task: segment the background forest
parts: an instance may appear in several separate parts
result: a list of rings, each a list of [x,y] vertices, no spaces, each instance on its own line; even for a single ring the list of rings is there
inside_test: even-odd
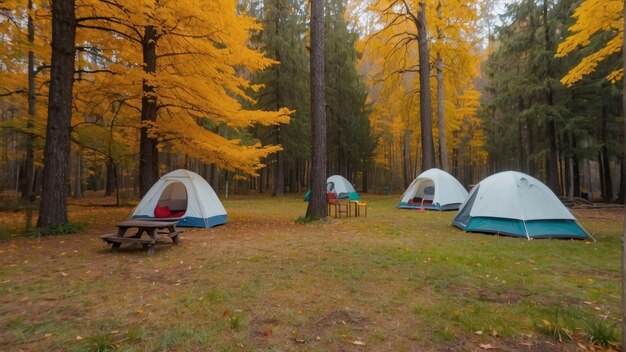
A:
[[[586,57],[615,40],[619,31],[620,1],[606,1],[594,18],[606,20],[602,32],[578,43],[586,46],[578,51],[561,47],[578,17],[572,15],[582,2],[573,0],[520,0],[504,6],[495,0],[459,1],[325,0],[324,49],[327,144],[327,175],[343,174],[362,192],[399,193],[424,169],[435,166],[449,171],[467,186],[499,170],[524,171],[546,182],[557,194],[606,202],[624,202],[626,166],[623,151],[621,92],[614,84],[621,57],[616,52],[593,64],[594,72],[574,81],[560,81]],[[305,0],[251,0],[126,2],[85,0],[76,1],[76,40],[68,187],[71,197],[81,197],[89,190],[117,196],[118,205],[136,200],[159,176],[172,169],[185,168],[203,175],[220,195],[255,192],[281,195],[286,192],[307,192],[311,167],[311,128],[309,82],[309,10]],[[51,9],[48,0],[0,1],[0,186],[2,203],[15,205],[11,200],[34,199],[41,193],[51,60]]]

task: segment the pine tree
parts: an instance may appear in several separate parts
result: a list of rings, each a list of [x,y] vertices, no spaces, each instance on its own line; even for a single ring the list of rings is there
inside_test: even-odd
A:
[[[285,170],[295,170],[298,161],[306,159],[309,154],[310,124],[309,97],[308,57],[303,39],[306,34],[306,26],[305,5],[303,1],[297,0],[264,0],[260,9],[253,9],[264,29],[254,38],[259,44],[266,56],[277,61],[277,64],[256,75],[255,82],[264,85],[257,93],[257,107],[270,110],[277,109],[283,106],[293,110],[290,123],[275,126],[270,129],[262,127],[257,128],[256,134],[261,140],[282,145],[283,150],[275,154],[274,173],[274,195],[282,195],[285,187]],[[295,185],[290,185],[292,192]]]
[[[310,76],[311,84],[310,88],[311,98],[311,118],[312,140],[311,169],[311,195],[306,214],[306,218],[313,219],[325,218],[327,214],[326,189],[326,162],[327,158],[326,137],[327,130],[326,127],[324,83],[324,0],[311,0],[310,43]]]
[[[329,164],[332,174],[338,173],[349,178],[357,170],[362,171],[371,160],[376,142],[371,130],[368,115],[368,111],[365,104],[367,92],[361,77],[356,69],[357,61],[357,54],[355,46],[358,35],[350,30],[344,18],[345,12],[345,7],[342,0],[326,0],[325,15],[325,76],[333,78],[328,80],[325,88],[326,96],[326,111],[328,124]]]

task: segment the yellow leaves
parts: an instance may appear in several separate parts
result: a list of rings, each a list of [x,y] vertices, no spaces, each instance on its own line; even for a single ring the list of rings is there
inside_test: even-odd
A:
[[[216,133],[219,126],[241,129],[256,124],[271,125],[289,122],[289,115],[294,112],[284,108],[277,111],[250,111],[243,107],[244,102],[251,105],[255,102],[248,94],[261,88],[248,80],[249,75],[277,63],[265,57],[260,51],[250,48],[250,32],[261,29],[252,17],[236,13],[237,0],[181,0],[143,1],[135,0],[109,5],[96,0],[82,0],[85,6],[78,7],[78,17],[105,18],[82,22],[86,27],[108,28],[115,33],[83,28],[79,32],[79,40],[96,44],[107,61],[107,68],[115,75],[96,75],[89,83],[81,83],[78,91],[86,96],[85,103],[77,105],[86,112],[83,118],[98,116],[105,121],[112,121],[112,101],[123,101],[119,116],[115,112],[115,119],[134,115],[134,121],[125,125],[138,127],[141,98],[148,95],[156,98],[158,109],[156,122],[144,123],[150,136],[159,140],[161,148],[186,154],[206,162],[215,162],[219,167],[253,173],[261,166],[259,159],[281,148],[277,146],[263,146],[253,141],[230,140]],[[159,35],[156,41],[157,73],[145,74],[141,46],[144,26],[154,26]],[[154,88],[154,92],[146,93],[141,89],[144,83]],[[86,56],[79,63],[88,67],[91,63]]]
[[[376,162],[385,164],[387,158],[384,154],[390,155],[402,148],[403,135],[407,130],[411,131],[411,136],[419,136],[419,100],[417,96],[419,91],[417,42],[415,42],[416,28],[409,16],[402,16],[408,11],[403,3],[392,0],[369,1],[369,17],[374,23],[370,28],[377,28],[377,32],[371,34],[358,43],[358,47],[363,53],[360,64],[370,86],[369,102],[374,107],[371,116],[373,129],[382,139],[377,151]],[[472,156],[477,162],[486,158],[486,153],[483,149],[484,141],[476,115],[480,94],[473,86],[472,80],[478,76],[479,56],[476,42],[472,38],[478,30],[474,27],[476,18],[476,1],[449,0],[441,3],[441,17],[437,16],[436,8],[440,2],[435,0],[426,0],[428,30],[431,37],[436,37],[440,30],[442,39],[430,41],[430,62],[434,62],[438,53],[444,62],[444,97],[447,143],[450,146],[457,146],[462,138],[471,136]],[[420,0],[407,0],[408,8],[415,11]],[[411,137],[409,151],[416,152],[417,138]],[[436,85],[433,77],[431,84],[434,98]],[[433,99],[433,107],[432,111],[436,111],[436,99]]]
[[[563,57],[590,44],[593,37],[602,32],[614,33],[614,35],[602,48],[582,59],[580,63],[573,68],[568,73],[560,82],[569,87],[579,80],[584,76],[595,71],[599,63],[611,55],[619,52],[622,47],[624,31],[622,14],[623,10],[624,2],[620,0],[585,0],[581,4],[575,11],[573,16],[576,21],[569,29],[571,33],[558,47],[556,57]],[[621,79],[622,75],[619,71],[614,71],[606,78],[614,83]]]

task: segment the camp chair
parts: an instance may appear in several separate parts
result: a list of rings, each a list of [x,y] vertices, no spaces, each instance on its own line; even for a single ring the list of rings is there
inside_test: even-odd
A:
[[[355,217],[356,217],[360,216],[360,212],[361,208],[365,208],[365,217],[367,217],[367,202],[361,202],[360,196],[355,192],[350,192],[348,196],[349,200],[349,212],[350,214],[350,209],[354,204],[355,212]]]
[[[335,219],[339,213],[339,217],[340,217],[342,212],[346,214],[346,216],[350,216],[349,212],[349,208],[348,204],[343,203],[339,201],[336,194],[333,192],[327,192],[327,196],[328,212],[330,214],[331,205],[334,208]]]

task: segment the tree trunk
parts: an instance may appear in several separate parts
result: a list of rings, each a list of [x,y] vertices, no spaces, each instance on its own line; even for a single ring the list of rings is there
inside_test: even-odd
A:
[[[431,108],[430,81],[430,70],[428,40],[428,36],[426,22],[426,3],[420,2],[416,21],[419,58],[420,103],[421,140],[422,144],[422,171],[435,167],[435,156],[432,131]]]
[[[311,18],[310,23],[311,29],[310,48],[311,114],[312,140],[311,173],[311,195],[306,214],[306,218],[316,219],[327,217],[326,193],[326,169],[327,165],[326,146],[326,127],[324,87],[324,0],[311,0]]]
[[[68,192],[67,183],[68,162],[70,151],[70,141],[72,106],[72,94],[74,74],[76,28],[75,7],[75,0],[54,0],[52,4],[52,51],[47,128],[44,152],[44,164],[42,193],[38,223],[38,227],[68,223],[66,201]]]
[[[367,167],[363,172],[362,181],[362,192],[364,193],[368,193],[368,181],[369,171]]]
[[[620,189],[618,198],[615,203],[621,204],[625,204],[626,196],[625,194],[626,190],[626,156],[622,155],[620,158]]]
[[[449,171],[448,158],[445,124],[444,106],[445,98],[443,75],[443,59],[438,51],[435,65],[436,69],[437,89],[437,106],[439,137],[440,161],[440,166],[443,171]],[[442,18],[441,7],[441,0],[437,7],[437,15],[440,20]],[[439,41],[443,41],[443,32],[440,27],[438,30],[438,37]]]
[[[82,185],[82,162],[81,157],[80,150],[77,149],[71,154],[70,159],[70,170],[73,175],[71,178],[71,196],[74,198],[83,198]]]
[[[276,160],[274,186],[274,196],[284,196],[285,183],[284,160],[283,153],[279,151],[276,154]],[[280,71],[277,67],[275,71],[276,72],[275,105],[276,110],[280,109],[283,93],[280,84]],[[276,137],[276,144],[280,145],[281,132],[280,125],[277,125],[275,129]],[[280,17],[276,15],[275,22],[275,35],[278,36],[280,28]],[[281,61],[281,54],[277,49],[275,52],[276,60]]]
[[[143,95],[142,100],[141,121],[139,165],[140,180],[139,178],[140,197],[143,197],[158,179],[159,175],[159,162],[157,145],[158,141],[154,138],[148,136],[148,129],[150,124],[156,122],[157,116],[157,99],[155,93],[155,87],[148,80],[144,80],[142,86]],[[142,42],[144,71],[148,74],[154,76],[156,72],[157,59],[156,52],[156,43],[157,37],[155,28],[147,25],[144,29],[144,34]]]
[[[403,147],[402,151],[403,165],[403,177],[404,185],[403,183],[404,188],[407,188],[415,175],[411,175],[410,152],[410,140],[411,130],[405,130],[403,136]]]
[[[284,176],[285,175],[284,170],[284,160],[283,153],[279,151],[276,154],[275,177],[274,180],[274,189],[273,196],[283,196],[285,187]],[[277,145],[280,145],[280,126],[276,126],[276,141]]]
[[[527,137],[528,143],[527,142],[528,152],[528,167],[527,169],[529,174],[532,175],[536,174],[536,168],[535,163],[532,159],[534,155],[534,131],[531,119],[527,115],[526,120]]]
[[[600,176],[601,186],[601,198],[604,203],[611,203],[613,194],[610,167],[608,148],[606,144],[608,140],[608,108],[604,105],[602,108],[601,137],[602,145],[598,156]]]
[[[622,347],[626,345],[626,220],[624,222],[624,232],[622,238],[622,261],[621,265],[622,281],[622,301],[621,310],[622,316],[621,321],[622,329]],[[622,77],[622,104],[623,124],[623,133],[624,143],[622,143],[622,151],[626,160],[626,79]],[[626,35],[623,35],[622,52],[622,68],[626,73]],[[623,7],[622,17],[624,22],[622,27],[626,29],[626,3]],[[624,208],[625,218],[626,218],[626,205]]]
[[[523,135],[523,126],[521,117],[518,122],[518,148],[519,158],[518,165],[519,169],[523,171],[528,172],[527,164],[528,162],[527,158],[525,154],[525,149]],[[522,112],[524,108],[523,97],[519,96],[518,99],[518,108],[519,112]]]
[[[116,169],[112,159],[111,158],[107,160],[106,167],[106,175],[105,192],[105,196],[112,196],[115,191],[117,181],[116,179],[117,177],[115,169]]]
[[[34,129],[36,109],[35,64],[35,58],[32,46],[34,43],[34,24],[32,15],[33,7],[32,0],[28,0],[28,20],[27,24],[28,38],[28,42],[30,46],[28,53],[28,118],[27,127],[28,131],[26,145],[26,156],[23,181],[21,189],[22,199],[30,199],[33,192],[34,174],[34,148],[35,136],[31,129]]]
[[[547,121],[548,119],[548,125],[549,153],[547,162],[548,176],[548,185],[551,190],[558,195],[560,193],[558,163],[558,154],[557,137],[555,116],[548,112]],[[548,1],[544,0],[543,3],[544,40],[546,52],[551,52],[552,48],[549,30],[548,15]],[[545,102],[549,109],[553,106],[553,92],[549,82],[552,72],[549,61],[546,64],[546,76],[544,80],[545,88]]]
[[[575,174],[576,170],[575,165],[575,158],[573,136],[572,132],[570,131],[567,136],[568,144],[568,150],[569,148],[568,155],[568,179],[569,183],[568,188],[568,199],[572,200],[575,196],[575,178],[576,178]]]

